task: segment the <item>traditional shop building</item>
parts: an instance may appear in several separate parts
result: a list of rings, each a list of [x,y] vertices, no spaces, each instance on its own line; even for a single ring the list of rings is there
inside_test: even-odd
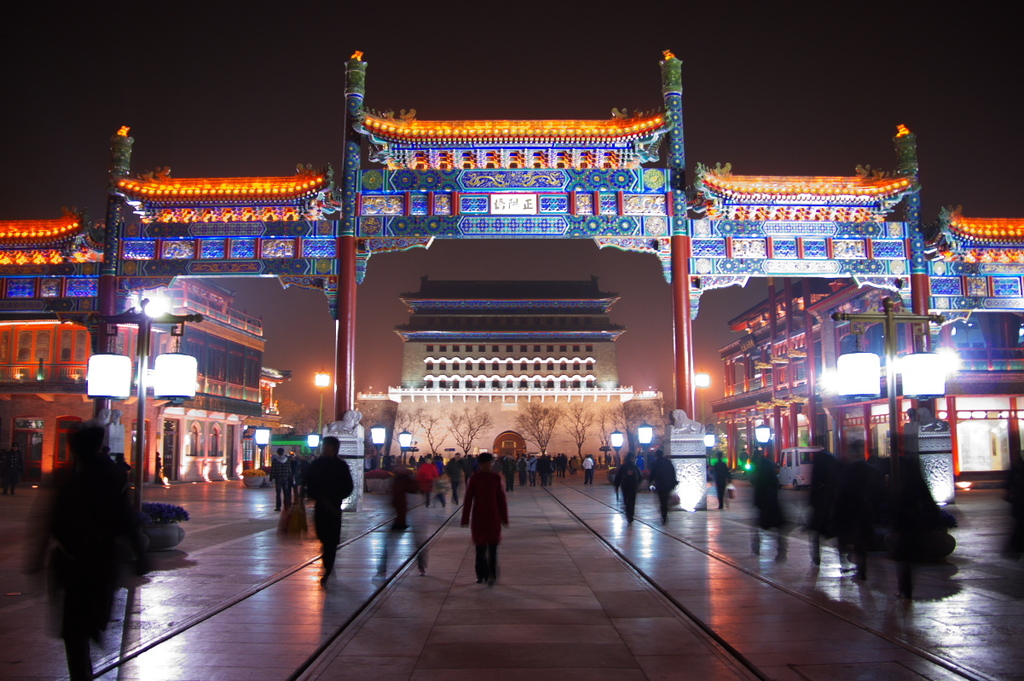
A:
[[[534,402],[556,405],[584,402],[606,405],[626,402],[635,398],[631,388],[619,386],[615,341],[626,329],[610,322],[610,309],[618,299],[617,294],[600,291],[596,277],[588,281],[441,281],[422,278],[420,290],[400,296],[410,312],[409,322],[395,329],[404,342],[402,384],[389,390],[389,398],[398,403],[397,424],[408,424],[411,432],[434,415],[443,421],[456,411],[479,408],[490,415],[494,426],[481,434],[474,447],[481,450],[515,454],[538,450],[515,424],[523,404]],[[557,427],[547,451],[575,454],[577,446]],[[461,449],[450,435],[442,440],[438,450]],[[588,448],[596,454],[600,443],[595,431]],[[424,434],[415,432],[423,455]]]
[[[172,481],[195,481],[223,479],[238,475],[251,445],[245,446],[248,420],[275,420],[276,405],[272,397],[273,385],[288,379],[286,374],[262,368],[264,343],[261,321],[232,308],[233,292],[206,280],[180,279],[169,288],[147,291],[146,296],[166,295],[174,312],[203,314],[203,322],[186,324],[180,336],[173,336],[168,327],[153,326],[151,356],[179,350],[198,358],[198,384],[195,398],[176,405],[162,400],[149,400],[146,423],[148,448],[145,473],[147,481],[153,473],[157,452],[161,454],[165,477]],[[60,315],[40,315],[41,318],[9,317],[0,321],[0,443],[17,442],[25,455],[25,482],[55,482],[68,473],[72,462],[67,449],[67,434],[94,415],[94,403],[86,395],[86,371],[92,348],[89,329],[83,324],[61,321]],[[137,411],[135,398],[113,404],[125,429],[125,459],[135,466],[133,445]],[[119,325],[113,344],[115,352],[135,359],[137,328],[132,325]]]
[[[741,463],[755,447],[753,429],[762,423],[772,428],[774,451],[793,446],[819,445],[841,452],[852,442],[864,441],[868,454],[889,457],[888,411],[883,382],[882,395],[876,399],[858,400],[837,396],[829,380],[839,354],[858,351],[877,353],[885,364],[884,337],[881,323],[855,330],[849,322],[834,321],[832,313],[857,313],[879,310],[885,297],[899,297],[899,291],[859,286],[853,281],[771,279],[768,298],[730,321],[731,329],[745,335],[719,350],[723,361],[725,396],[712,404],[721,429],[727,434],[729,461]],[[974,314],[949,314],[946,323],[934,329],[928,339],[915,338],[911,325],[901,328],[898,343],[900,357],[929,341],[933,350],[960,358],[946,381],[946,395],[928,402],[901,398],[899,404],[901,434],[911,407],[927,406],[937,418],[949,422],[952,437],[954,473],[964,479],[991,477],[1008,469],[1014,453],[1019,452],[1022,412],[1018,408],[1024,392],[1024,352],[1020,313],[980,311]]]

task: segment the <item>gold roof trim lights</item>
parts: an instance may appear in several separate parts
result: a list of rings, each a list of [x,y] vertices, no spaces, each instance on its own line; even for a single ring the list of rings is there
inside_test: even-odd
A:
[[[82,217],[66,210],[61,218],[38,220],[16,220],[0,221],[0,239],[21,241],[26,240],[46,240],[50,241],[67,237],[77,232],[82,224]]]
[[[665,124],[664,116],[659,114],[645,117],[604,120],[499,120],[477,121],[426,121],[384,118],[370,115],[364,116],[363,125],[368,130],[377,135],[427,140],[487,138],[494,139],[527,138],[545,139],[568,138],[617,138],[639,136],[656,131]]]
[[[881,197],[896,195],[910,188],[913,180],[906,177],[872,178],[835,176],[722,176],[710,171],[702,177],[703,183],[710,188],[723,193],[745,194],[799,195],[803,194],[820,195],[847,195]]]
[[[123,179],[118,182],[118,188],[132,198],[156,200],[178,200],[182,198],[215,201],[225,199],[244,197],[250,199],[300,198],[312,195],[324,189],[329,181],[325,172],[299,174],[289,177],[215,178],[172,178],[164,174],[150,178]]]
[[[967,218],[957,215],[950,223],[950,228],[954,231],[963,235],[979,239],[990,240],[1017,240],[1024,239],[1024,218]]]

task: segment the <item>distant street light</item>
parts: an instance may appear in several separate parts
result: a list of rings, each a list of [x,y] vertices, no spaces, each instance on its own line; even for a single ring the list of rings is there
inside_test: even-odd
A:
[[[621,432],[617,430],[610,434],[610,438],[611,446],[616,450],[616,458],[618,460],[621,447],[624,445],[625,435]]]
[[[401,450],[402,464],[405,465],[408,450],[412,447],[412,442],[413,436],[408,430],[404,430],[398,435],[398,439]]]
[[[323,367],[321,371],[315,374],[314,379],[315,384],[320,390],[320,400],[318,424],[318,433],[322,434],[323,428],[322,424],[323,418],[323,409],[324,389],[330,385],[331,379],[331,375],[327,373]]]
[[[637,438],[641,448],[641,452],[647,449],[653,440],[654,428],[645,422],[637,428]]]

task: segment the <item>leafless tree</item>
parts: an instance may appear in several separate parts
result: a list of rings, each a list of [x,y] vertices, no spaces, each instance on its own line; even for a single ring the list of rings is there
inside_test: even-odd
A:
[[[596,418],[595,409],[592,404],[583,400],[578,401],[570,401],[563,409],[562,427],[577,446],[577,455],[582,459],[582,448],[588,438],[595,423]]]
[[[442,445],[450,430],[449,423],[447,416],[435,410],[426,410],[422,409],[418,411],[418,417],[417,427],[420,433],[426,441],[432,457],[437,457],[438,446]]]
[[[636,440],[637,430],[644,422],[655,427],[655,441],[652,441],[652,447],[663,429],[664,421],[662,400],[646,400],[634,399],[619,404],[617,409],[613,413],[613,422],[617,428],[626,434],[630,449],[639,448]]]
[[[536,443],[542,454],[545,453],[556,426],[562,418],[562,412],[560,408],[544,404],[540,402],[527,402],[521,404],[519,412],[515,418],[515,422],[518,429],[525,433],[526,438]]]
[[[457,445],[462,449],[464,454],[468,455],[480,433],[493,427],[493,420],[490,414],[480,405],[473,407],[467,406],[460,409],[454,409],[449,413],[450,431]]]
[[[281,429],[287,429],[294,433],[306,434],[316,432],[318,420],[318,412],[316,408],[283,398],[278,400],[278,412],[281,417]]]

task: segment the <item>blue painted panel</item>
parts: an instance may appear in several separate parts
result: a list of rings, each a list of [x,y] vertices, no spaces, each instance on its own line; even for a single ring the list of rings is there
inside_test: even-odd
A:
[[[224,259],[226,248],[224,240],[219,239],[217,240],[204,240],[200,242],[201,248],[201,253],[200,257],[203,259]]]
[[[125,241],[123,246],[124,258],[135,260],[148,260],[156,258],[156,241]]]
[[[256,243],[255,239],[231,239],[231,253],[230,257],[233,259],[250,259],[255,258],[256,247]]]

